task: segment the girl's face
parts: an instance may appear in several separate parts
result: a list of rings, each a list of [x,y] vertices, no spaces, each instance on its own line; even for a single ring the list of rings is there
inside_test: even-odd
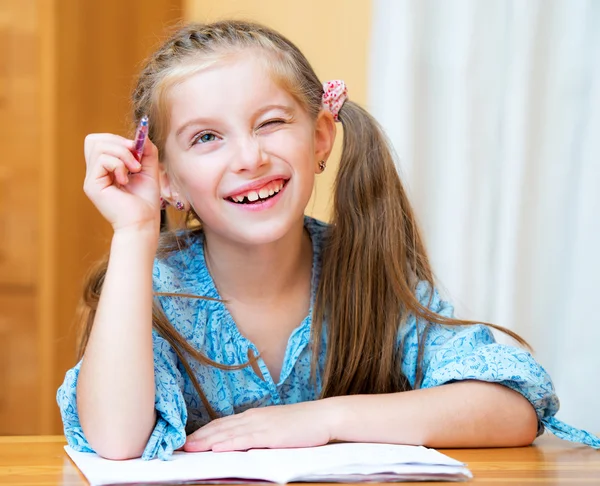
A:
[[[212,66],[174,86],[169,90],[170,121],[165,146],[169,170],[163,181],[163,197],[180,200],[192,206],[200,218],[206,231],[234,242],[249,244],[264,244],[280,239],[296,224],[300,224],[311,194],[319,161],[329,156],[336,130],[330,115],[322,112],[315,123],[290,94],[274,82],[264,64],[256,60],[256,53],[246,53],[234,59]]]

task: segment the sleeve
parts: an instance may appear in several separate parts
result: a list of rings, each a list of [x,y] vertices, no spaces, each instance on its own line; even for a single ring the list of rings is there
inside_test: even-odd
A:
[[[142,455],[142,459],[149,460],[157,457],[163,460],[169,459],[173,452],[184,444],[186,439],[185,426],[187,419],[187,409],[182,392],[184,384],[182,375],[177,367],[177,357],[171,346],[153,330],[154,367],[155,373],[155,406],[158,418],[153,431]],[[80,452],[94,452],[84,435],[78,416],[76,397],[76,390],[81,360],[75,367],[67,372],[63,383],[57,391],[57,400],[61,414],[66,438],[69,446]]]
[[[429,323],[425,338],[422,360],[422,376],[420,388],[427,388],[463,380],[476,380],[502,384],[522,394],[533,405],[538,417],[538,436],[546,428],[561,438],[590,445],[594,447],[600,447],[600,440],[587,432],[577,429],[559,421],[554,417],[559,408],[559,402],[551,378],[543,367],[537,363],[530,353],[520,348],[497,343],[490,329],[486,325],[450,326]],[[400,335],[403,351],[402,370],[414,389],[416,382],[416,366],[418,354],[418,337],[425,331],[425,324],[421,322],[417,323],[415,317],[411,315]],[[446,317],[454,317],[454,309],[451,304],[441,299],[436,289],[431,292],[428,284],[422,281],[417,287],[416,295],[420,303],[439,315]]]

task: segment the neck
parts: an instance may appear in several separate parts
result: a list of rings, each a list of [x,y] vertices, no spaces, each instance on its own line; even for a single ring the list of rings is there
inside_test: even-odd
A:
[[[276,241],[261,245],[242,245],[224,239],[205,228],[205,260],[219,293],[224,300],[233,300],[249,304],[267,304],[292,291],[310,280],[312,268],[312,244],[309,236],[304,229],[302,218],[285,236]]]

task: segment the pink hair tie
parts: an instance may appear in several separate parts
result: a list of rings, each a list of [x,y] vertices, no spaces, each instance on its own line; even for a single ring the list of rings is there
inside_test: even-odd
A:
[[[346,84],[341,80],[334,80],[323,83],[323,87],[322,104],[323,108],[328,110],[333,114],[335,121],[338,121],[338,115],[339,111],[346,100],[348,98]]]

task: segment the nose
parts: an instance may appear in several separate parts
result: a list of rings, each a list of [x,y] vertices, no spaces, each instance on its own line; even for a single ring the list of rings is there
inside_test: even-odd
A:
[[[263,150],[259,141],[256,136],[249,135],[244,137],[240,137],[238,140],[237,148],[232,165],[232,169],[236,172],[246,171],[253,172],[268,163],[268,158]]]

